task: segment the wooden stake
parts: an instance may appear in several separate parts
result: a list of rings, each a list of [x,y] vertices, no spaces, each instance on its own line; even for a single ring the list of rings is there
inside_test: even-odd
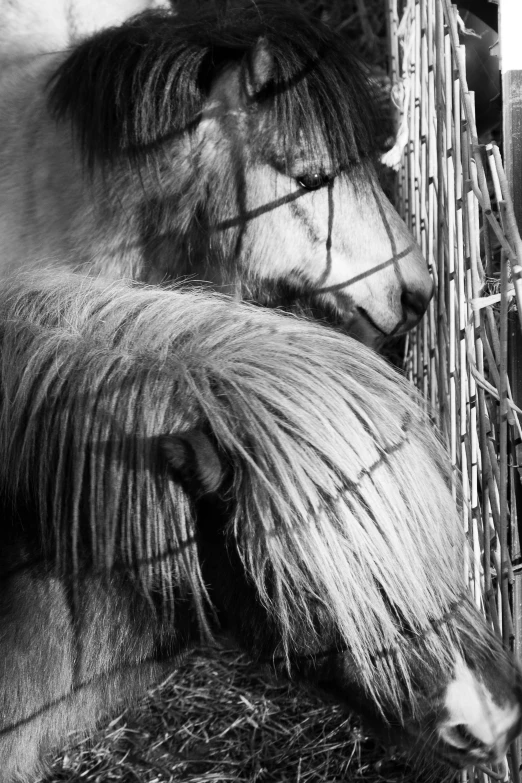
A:
[[[520,32],[522,28],[522,3],[518,0],[500,0],[499,9],[499,27],[502,82],[504,158],[506,171],[519,231],[522,231],[522,48],[520,44]]]

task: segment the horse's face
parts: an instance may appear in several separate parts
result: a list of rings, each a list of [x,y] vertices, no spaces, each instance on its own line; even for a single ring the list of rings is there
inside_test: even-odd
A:
[[[520,673],[510,655],[505,652],[499,640],[487,628],[482,616],[470,605],[466,610],[465,622],[459,630],[459,639],[467,649],[448,666],[440,662],[419,667],[419,714],[411,716],[405,725],[406,730],[417,742],[417,746],[421,748],[429,743],[435,753],[459,768],[469,764],[490,764],[500,762],[511,743],[520,732],[522,717],[522,681]],[[460,634],[466,624],[467,628],[463,638]]]
[[[255,277],[266,274],[272,279],[287,281],[319,308],[331,313],[344,328],[367,344],[373,344],[385,337],[405,332],[415,326],[424,313],[432,293],[432,282],[421,254],[408,231],[380,188],[371,166],[354,166],[350,172],[322,175],[324,165],[301,160],[288,171],[280,171],[263,161],[248,174],[246,191],[250,200],[246,212],[262,212],[267,205],[282,200],[281,205],[261,215],[258,230],[267,234],[266,256],[256,264],[251,253],[245,254],[254,260],[252,271]],[[304,188],[302,183],[313,182],[323,176],[330,182],[317,190]],[[248,247],[248,229],[244,247]]]
[[[493,655],[485,668],[476,668],[461,658],[456,661],[451,680],[439,699],[437,726],[437,748],[451,761],[459,766],[468,763],[495,763],[502,759],[511,743],[520,731],[522,719],[521,701],[522,697],[522,683],[520,673],[495,639],[491,651]]]
[[[487,633],[482,619],[477,613],[475,631],[478,640],[487,638],[491,646],[487,660],[481,653],[479,666],[471,649],[469,661],[460,656],[451,664],[417,659],[416,666],[418,676],[410,693],[395,706],[379,707],[358,686],[355,666],[349,654],[333,656],[300,667],[305,677],[309,676],[328,692],[351,707],[356,709],[379,730],[386,732],[388,741],[407,743],[420,758],[426,759],[433,755],[460,769],[471,764],[490,765],[501,761],[511,743],[520,731],[522,723],[522,682],[520,673],[509,656],[503,651],[499,642]]]
[[[432,295],[433,284],[418,246],[382,191],[370,162],[355,162],[347,169],[335,171],[323,139],[286,152],[273,113],[269,107],[252,101],[242,87],[240,70],[227,72],[215,83],[200,130],[203,169],[211,172],[208,185],[211,241],[226,256],[236,258],[240,271],[242,295],[268,305],[301,309],[337,324],[368,344],[378,344],[383,338],[408,331],[420,320]]]
[[[47,104],[54,120],[70,122],[83,154],[50,168],[63,172],[63,184],[53,185],[52,197],[60,206],[43,220],[44,231],[56,224],[78,263],[83,262],[107,275],[107,247],[117,248],[114,273],[155,283],[187,276],[259,304],[301,312],[329,322],[372,345],[413,327],[424,313],[432,293],[432,281],[417,245],[379,187],[370,159],[374,136],[366,105],[374,101],[344,42],[325,26],[310,20],[286,4],[256,3],[219,22],[213,17],[184,24],[181,17],[149,14],[83,42],[52,72]],[[83,180],[77,164],[86,164],[92,175],[81,204],[76,203],[68,232],[62,217],[71,213],[71,183]],[[33,228],[36,255],[60,256],[53,246],[42,248],[41,235]],[[48,156],[62,155],[64,144],[54,142]],[[50,176],[37,204],[48,203]],[[19,233],[27,234],[25,218]]]
[[[423,634],[412,634],[410,628],[402,628],[398,637],[402,656],[394,654],[393,649],[375,649],[372,655],[376,672],[380,665],[398,686],[388,693],[370,692],[361,675],[360,661],[347,644],[339,641],[338,631],[318,601],[312,600],[309,623],[302,624],[292,646],[285,654],[277,619],[258,593],[245,567],[246,561],[234,545],[229,521],[230,507],[215,494],[224,476],[217,457],[207,443],[204,451],[198,441],[194,449],[195,461],[190,464],[192,479],[183,481],[199,499],[199,545],[205,579],[213,602],[225,627],[254,657],[272,665],[278,674],[313,684],[350,708],[358,711],[391,741],[405,744],[425,761],[433,755],[459,768],[472,764],[490,765],[501,761],[510,745],[522,729],[522,675],[511,655],[507,653],[469,598],[465,597]],[[180,454],[169,446],[168,457],[178,475],[184,476],[178,464]]]
[[[422,641],[405,640],[411,647],[413,678],[394,701],[383,700],[376,702],[374,695],[369,695],[359,679],[358,665],[351,652],[335,652],[335,633],[324,626],[324,647],[311,652],[304,635],[301,649],[290,658],[290,665],[277,651],[282,650],[276,634],[268,635],[266,630],[270,625],[256,601],[247,607],[243,605],[249,592],[249,582],[242,584],[237,575],[232,588],[241,598],[228,600],[228,606],[241,624],[239,638],[250,647],[252,654],[273,664],[278,674],[311,683],[350,709],[355,709],[388,743],[404,745],[423,762],[435,757],[457,768],[463,768],[471,764],[488,766],[501,762],[511,744],[522,730],[522,676],[512,658],[488,629],[482,616],[472,607],[467,607],[467,621],[472,620],[465,635],[467,651],[444,661],[436,660],[423,649]],[[391,654],[388,663],[392,668],[395,664]]]

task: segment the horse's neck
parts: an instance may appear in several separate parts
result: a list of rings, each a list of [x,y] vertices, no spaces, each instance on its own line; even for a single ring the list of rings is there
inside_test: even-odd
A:
[[[0,230],[2,253],[0,261],[0,276],[22,263],[33,265],[49,260],[66,266],[88,264],[94,271],[110,277],[135,277],[154,283],[180,275],[203,274],[203,269],[192,267],[194,257],[204,256],[205,248],[199,247],[201,230],[187,230],[201,197],[201,182],[195,179],[188,138],[158,149],[158,157],[145,162],[138,173],[127,161],[116,162],[103,177],[97,164],[93,176],[84,170],[81,153],[68,118],[57,123],[50,115],[46,103],[46,86],[50,76],[64,55],[45,54],[28,59],[26,63],[8,68],[0,85],[0,167],[3,185],[0,195]]]
[[[33,54],[63,50],[79,39],[106,27],[120,24],[129,17],[146,9],[156,7],[168,7],[168,0],[77,0],[8,0],[0,0],[0,63],[5,64]]]
[[[0,169],[2,173],[2,188],[0,192],[0,230],[2,253],[0,261],[0,276],[23,264],[35,265],[51,261],[71,266],[92,261],[100,253],[103,243],[111,253],[112,238],[118,230],[120,205],[116,197],[108,209],[103,197],[103,188],[84,174],[79,150],[72,137],[71,127],[68,121],[57,123],[51,118],[46,105],[45,86],[51,73],[62,56],[43,55],[28,59],[23,66],[12,65],[4,74],[0,87]],[[131,270],[119,269],[114,276],[122,276]]]
[[[67,21],[65,11],[65,0],[4,0],[0,0],[0,59],[4,62],[12,61],[24,56],[35,53],[63,49],[68,43]]]
[[[130,17],[147,9],[157,7],[170,8],[169,0],[112,0],[108,2],[104,0],[66,0],[68,24],[70,39],[75,40],[89,35],[101,29],[120,24]]]

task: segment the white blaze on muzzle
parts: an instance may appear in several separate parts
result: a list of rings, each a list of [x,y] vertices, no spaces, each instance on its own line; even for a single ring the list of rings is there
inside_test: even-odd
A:
[[[458,751],[465,752],[479,760],[498,761],[503,757],[512,738],[513,731],[521,719],[521,710],[518,703],[510,701],[501,704],[495,700],[495,696],[474,674],[461,658],[456,663],[454,680],[448,686],[444,702],[446,718],[439,726],[438,730],[440,738],[444,743]]]

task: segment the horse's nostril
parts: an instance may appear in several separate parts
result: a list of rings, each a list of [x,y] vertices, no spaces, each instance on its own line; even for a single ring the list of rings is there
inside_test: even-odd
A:
[[[468,747],[482,748],[484,747],[484,743],[473,735],[464,724],[459,724],[453,728],[455,731],[462,740],[466,742]]]
[[[401,297],[401,302],[405,315],[408,317],[415,316],[417,320],[423,315],[430,300],[422,292],[412,291],[407,289],[402,292]]]
[[[478,755],[485,758],[489,756],[489,748],[469,730],[465,724],[459,724],[451,726],[446,726],[441,732],[441,736],[446,744],[457,750],[465,752],[476,751]]]

